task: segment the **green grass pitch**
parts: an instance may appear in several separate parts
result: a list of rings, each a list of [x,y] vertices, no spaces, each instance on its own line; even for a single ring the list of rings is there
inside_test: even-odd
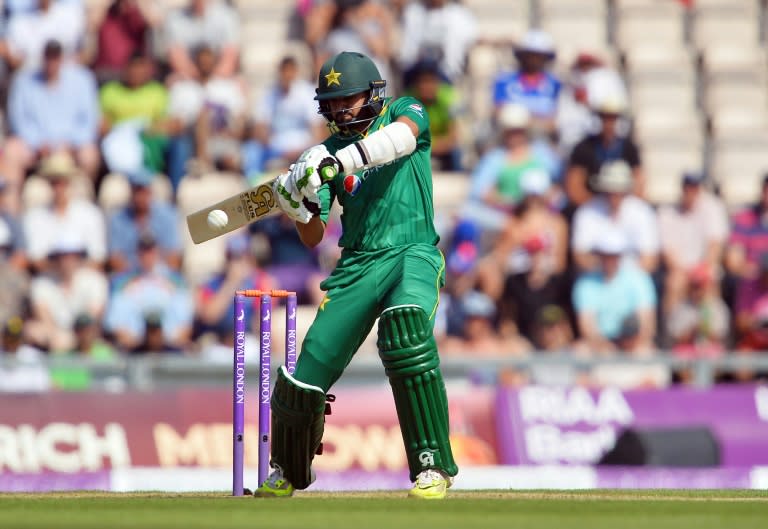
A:
[[[470,528],[493,529],[497,528],[614,529],[652,528],[659,529],[768,528],[768,491],[625,491],[564,492],[544,491],[507,491],[453,492],[445,501],[420,501],[406,499],[404,492],[356,493],[304,493],[288,499],[255,499],[251,497],[233,498],[225,494],[97,493],[0,494],[0,528],[70,529],[109,528],[209,528],[224,529],[295,528],[300,529],[323,528],[339,529],[349,527],[360,529],[395,528],[426,528],[433,529]]]

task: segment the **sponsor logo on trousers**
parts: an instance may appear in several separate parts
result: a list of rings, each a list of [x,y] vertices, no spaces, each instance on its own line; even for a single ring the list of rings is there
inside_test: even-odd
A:
[[[434,454],[428,451],[424,451],[420,453],[418,457],[422,467],[427,467],[434,466]]]

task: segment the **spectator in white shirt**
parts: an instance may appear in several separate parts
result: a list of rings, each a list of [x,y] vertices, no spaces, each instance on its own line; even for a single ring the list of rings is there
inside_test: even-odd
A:
[[[317,105],[314,100],[314,85],[306,80],[299,77],[299,67],[295,57],[286,56],[279,63],[277,81],[257,104],[253,117],[252,138],[243,145],[243,169],[246,175],[263,172],[269,165],[277,160],[294,160],[307,148],[321,141],[327,134],[325,123],[318,111]]]
[[[74,324],[78,316],[86,314],[99,322],[107,303],[108,285],[106,277],[100,272],[84,264],[85,246],[76,234],[67,234],[58,239],[48,254],[49,264],[46,274],[37,276],[31,283],[30,294],[32,320],[28,322],[29,334],[33,341],[41,347],[54,352],[69,351],[75,346]]]
[[[708,270],[717,271],[723,258],[724,246],[729,234],[729,224],[726,210],[723,202],[707,190],[702,188],[704,178],[702,173],[686,173],[683,177],[680,201],[677,205],[661,207],[659,211],[659,230],[661,238],[662,256],[666,274],[664,290],[665,294],[664,305],[668,310],[682,302],[684,294],[688,291],[690,272],[699,266],[705,266]]]
[[[209,46],[201,45],[192,54],[198,77],[194,79],[176,79],[170,88],[168,115],[183,124],[184,128],[181,134],[173,137],[169,155],[168,174],[175,189],[185,173],[186,163],[194,155],[206,168],[216,164],[225,170],[239,171],[240,157],[240,144],[246,119],[246,105],[245,86],[238,77],[217,75],[217,52]]]
[[[77,236],[84,244],[87,260],[98,267],[104,263],[106,256],[106,233],[104,219],[101,212],[95,204],[85,198],[73,197],[72,180],[82,178],[70,155],[60,151],[43,161],[39,174],[50,181],[52,189],[52,200],[50,204],[27,210],[22,219],[22,227],[27,245],[28,258],[35,269],[42,270],[46,268],[46,259],[56,242],[68,236]]]
[[[194,60],[192,52],[195,48],[203,46],[213,49],[217,54],[217,62],[214,69],[214,77],[231,77],[237,72],[239,64],[239,51],[240,25],[238,16],[234,9],[219,0],[190,0],[185,8],[172,11],[167,17],[164,30],[168,47],[168,59],[174,74],[184,79],[199,80],[203,77]]]
[[[598,263],[592,251],[606,231],[612,228],[618,228],[628,242],[624,254],[625,259],[632,260],[647,272],[652,273],[658,268],[660,245],[656,214],[648,203],[631,194],[634,184],[631,169],[626,162],[619,160],[603,164],[593,185],[597,195],[576,210],[573,221],[572,244],[575,262],[582,270],[594,270]]]
[[[35,68],[40,66],[44,47],[48,41],[55,40],[61,44],[66,58],[74,58],[79,49],[85,35],[85,15],[82,7],[73,2],[68,2],[60,0],[38,0],[36,9],[30,12],[16,15],[9,22],[6,35],[7,51],[6,59],[12,68]]]
[[[468,52],[478,37],[476,19],[473,13],[464,5],[446,0],[424,0],[408,2],[403,12],[403,19],[399,61],[401,69],[406,71],[422,59],[431,59],[439,61],[441,69],[449,79],[455,80],[463,73]]]

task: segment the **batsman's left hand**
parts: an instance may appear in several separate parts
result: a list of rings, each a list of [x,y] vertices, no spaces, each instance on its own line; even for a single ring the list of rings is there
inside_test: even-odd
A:
[[[323,183],[334,178],[341,168],[339,162],[330,153],[325,146],[321,144],[307,149],[290,169],[290,177],[294,188],[312,203],[319,203],[318,192]]]

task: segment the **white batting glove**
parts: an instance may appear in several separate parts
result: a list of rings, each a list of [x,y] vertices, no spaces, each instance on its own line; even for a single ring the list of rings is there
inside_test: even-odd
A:
[[[273,182],[273,191],[277,199],[278,206],[292,220],[306,224],[319,212],[319,206],[314,213],[308,208],[304,197],[295,188],[291,178],[291,171],[279,175]]]
[[[294,188],[311,202],[319,206],[320,202],[318,195],[319,190],[323,183],[335,177],[340,169],[340,165],[323,144],[306,149],[292,167],[290,172]]]

